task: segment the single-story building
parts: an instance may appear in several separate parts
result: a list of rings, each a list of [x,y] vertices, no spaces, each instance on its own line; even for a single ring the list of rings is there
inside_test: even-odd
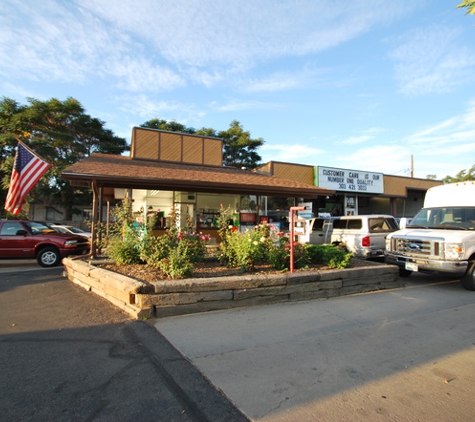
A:
[[[333,190],[286,178],[281,178],[264,172],[245,170],[232,167],[224,167],[222,163],[222,139],[142,128],[133,128],[130,157],[105,154],[93,154],[63,170],[62,177],[76,186],[91,187],[93,192],[93,224],[103,220],[104,202],[119,200],[127,194],[132,200],[133,211],[159,211],[165,217],[173,207],[178,210],[181,226],[185,226],[188,220],[192,219],[196,228],[211,235],[212,239],[217,240],[215,219],[221,204],[232,209],[241,225],[254,225],[263,219],[271,220],[268,215],[268,198],[279,198],[278,203],[285,202],[279,208],[287,209],[302,200],[313,200],[321,196],[325,197],[334,194]]]
[[[222,151],[222,139],[210,137],[134,127],[132,133],[130,157],[95,153],[63,170],[62,177],[76,186],[91,187],[93,192],[92,222],[105,221],[104,215],[108,215],[108,206],[128,196],[132,201],[133,211],[140,213],[151,211],[160,213],[162,229],[166,224],[166,217],[173,207],[178,211],[180,225],[185,226],[191,221],[196,229],[211,236],[213,242],[217,242],[216,218],[221,204],[232,209],[234,223],[243,227],[266,221],[284,225],[288,222],[289,208],[303,202],[308,205],[312,214],[350,215],[379,213],[390,214],[396,217],[412,217],[422,206],[425,193],[430,187],[442,184],[442,181],[395,176],[367,171],[295,164],[271,161],[262,165],[253,171],[223,166]]]

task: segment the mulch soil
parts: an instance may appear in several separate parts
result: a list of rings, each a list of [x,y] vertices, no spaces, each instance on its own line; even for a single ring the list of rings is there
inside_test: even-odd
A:
[[[195,264],[192,276],[192,278],[207,278],[227,276],[234,276],[254,274],[258,275],[267,274],[278,274],[288,272],[288,270],[280,271],[274,269],[268,265],[258,265],[252,273],[244,272],[239,268],[232,268],[225,266],[218,261],[206,261]],[[145,265],[124,265],[120,266],[111,264],[100,265],[101,267],[111,271],[125,275],[135,279],[147,282],[152,282],[160,280],[166,280],[170,278],[166,278],[160,270],[151,268]],[[306,271],[322,271],[332,269],[327,266],[315,264],[311,264],[307,268],[299,269],[295,269],[295,272]],[[364,265],[368,265],[368,261],[363,261],[351,259],[349,268],[352,268]]]

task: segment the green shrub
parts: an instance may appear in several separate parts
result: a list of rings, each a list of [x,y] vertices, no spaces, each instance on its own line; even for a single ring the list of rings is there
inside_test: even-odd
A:
[[[170,278],[175,279],[179,279],[186,278],[191,276],[193,271],[193,266],[186,254],[186,247],[183,247],[179,244],[178,246],[170,251],[169,256],[161,261],[160,267],[164,275]]]
[[[325,265],[331,268],[336,268],[340,269],[347,268],[349,264],[352,257],[352,254],[340,249],[334,245],[329,244],[327,245],[311,245],[307,244],[306,247],[307,253],[312,263]]]
[[[285,270],[290,268],[290,252],[286,250],[283,246],[278,246],[276,245],[269,249],[268,254],[268,261],[271,266],[275,269],[281,271]]]
[[[176,209],[172,209],[167,219],[169,226],[161,236],[154,236],[152,229],[154,222],[153,214],[151,217],[132,213],[130,200],[125,199],[121,205],[117,206],[113,212],[113,218],[106,241],[101,244],[106,250],[109,257],[115,261],[117,265],[124,265],[144,263],[153,268],[162,270],[165,275],[174,278],[181,278],[189,276],[192,270],[192,263],[203,261],[206,251],[206,244],[209,240],[209,236],[205,236],[199,233],[191,232],[190,228],[183,230],[179,230],[176,224],[178,216]],[[135,220],[148,222],[146,224],[140,224]]]
[[[233,267],[241,267],[242,271],[253,271],[256,265],[268,262],[270,250],[274,248],[274,244],[278,242],[277,230],[271,228],[266,222],[247,230],[243,233],[238,231],[228,230],[222,232],[226,239],[220,243],[220,260]]]
[[[123,240],[119,238],[116,238],[109,241],[107,249],[107,253],[109,257],[115,261],[117,265],[126,265],[137,264],[141,263],[140,255],[140,251],[136,242],[132,239]]]
[[[188,258],[190,262],[195,263],[203,261],[206,253],[206,244],[210,241],[210,236],[195,232],[179,231],[177,235],[178,243],[183,250],[184,255]]]
[[[165,258],[169,256],[170,252],[174,246],[171,241],[169,237],[165,236],[161,236],[147,235],[144,239],[140,246],[140,258],[149,266],[153,268],[157,269],[161,268],[161,261]]]
[[[275,245],[269,250],[268,259],[269,264],[275,269],[280,270],[290,269],[291,247],[290,242],[284,239],[279,246]],[[294,269],[307,268],[311,261],[309,255],[305,246],[298,242],[294,242]]]

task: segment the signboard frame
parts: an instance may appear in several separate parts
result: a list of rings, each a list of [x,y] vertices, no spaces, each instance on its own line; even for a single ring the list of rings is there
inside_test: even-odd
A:
[[[323,188],[327,188],[336,191],[350,192],[356,195],[361,194],[384,194],[384,177],[383,173],[369,172],[365,171],[336,168],[331,167],[317,166],[315,173],[316,178],[315,185]]]

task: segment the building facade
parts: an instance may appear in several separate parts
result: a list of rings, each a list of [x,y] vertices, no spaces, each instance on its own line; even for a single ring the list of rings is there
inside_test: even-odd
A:
[[[430,187],[443,184],[439,181],[394,176],[368,171],[296,164],[271,161],[252,171],[222,166],[222,139],[143,128],[133,128],[130,157],[101,154],[93,154],[63,171],[63,177],[74,185],[92,188],[94,200],[92,207],[92,222],[105,221],[112,205],[127,196],[132,200],[133,211],[141,215],[152,212],[160,216],[158,231],[167,225],[166,217],[173,208],[178,211],[180,227],[193,225],[197,230],[210,234],[215,243],[217,239],[217,217],[220,207],[229,208],[233,214],[233,224],[242,228],[264,221],[274,222],[286,230],[290,207],[303,203],[307,204],[306,216],[326,215],[389,214],[399,217],[412,217],[422,206],[425,193]]]

